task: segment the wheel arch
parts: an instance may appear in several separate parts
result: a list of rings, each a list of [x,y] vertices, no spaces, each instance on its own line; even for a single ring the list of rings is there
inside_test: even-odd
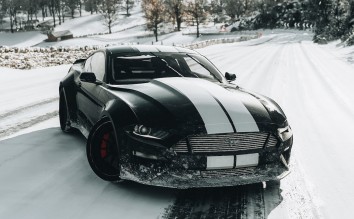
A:
[[[106,103],[105,107],[101,114],[100,118],[103,119],[109,119],[112,123],[116,133],[121,129],[122,129],[127,126],[132,124],[136,124],[139,120],[137,116],[133,110],[128,104],[123,101],[119,99],[115,99]]]

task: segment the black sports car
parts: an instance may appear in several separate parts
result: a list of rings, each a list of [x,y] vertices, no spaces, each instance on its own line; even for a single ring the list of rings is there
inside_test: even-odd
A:
[[[78,128],[87,139],[87,157],[90,165],[95,173],[104,180],[113,181],[125,179],[152,185],[182,188],[231,186],[280,179],[289,173],[288,165],[293,139],[291,129],[281,108],[271,99],[245,90],[231,83],[237,77],[233,74],[223,74],[207,59],[195,51],[177,47],[155,46],[119,46],[98,50],[85,60],[76,60],[66,77],[60,82],[60,104],[59,109],[61,129],[66,133]]]

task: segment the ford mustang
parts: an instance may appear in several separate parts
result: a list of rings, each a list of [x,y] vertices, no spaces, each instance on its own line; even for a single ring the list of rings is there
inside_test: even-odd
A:
[[[138,46],[109,47],[95,51],[89,58],[77,60],[72,66],[64,79],[60,82],[59,91],[60,96],[59,111],[61,129],[65,132],[70,132],[77,128],[87,139],[86,149],[88,161],[95,174],[104,180],[111,181],[130,180],[150,185],[180,188],[233,186],[281,179],[289,173],[289,162],[293,141],[292,130],[282,109],[271,99],[244,89],[235,84],[236,75],[229,73],[222,74],[207,58],[195,51],[183,48],[163,46]]]

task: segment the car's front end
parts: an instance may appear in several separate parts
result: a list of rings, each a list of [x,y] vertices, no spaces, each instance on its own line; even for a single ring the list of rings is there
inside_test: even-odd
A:
[[[286,126],[278,129],[273,132],[257,132],[214,134],[191,135],[184,138],[179,141],[171,147],[162,146],[162,141],[157,141],[149,136],[148,137],[138,134],[133,130],[126,131],[124,144],[129,145],[125,152],[125,156],[121,156],[121,178],[136,181],[140,183],[159,186],[180,188],[203,187],[212,187],[231,186],[254,183],[265,181],[280,179],[289,174],[289,169],[288,165],[290,156],[293,139],[290,126]]]

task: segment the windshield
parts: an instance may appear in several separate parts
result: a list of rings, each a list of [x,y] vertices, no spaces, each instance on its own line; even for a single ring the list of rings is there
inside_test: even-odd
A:
[[[113,81],[117,84],[133,80],[139,80],[143,79],[148,80],[157,78],[174,77],[186,77],[201,78],[215,82],[223,82],[224,80],[222,75],[211,62],[201,55],[195,54],[171,53],[150,53],[142,55],[129,55],[113,57],[112,66]]]

